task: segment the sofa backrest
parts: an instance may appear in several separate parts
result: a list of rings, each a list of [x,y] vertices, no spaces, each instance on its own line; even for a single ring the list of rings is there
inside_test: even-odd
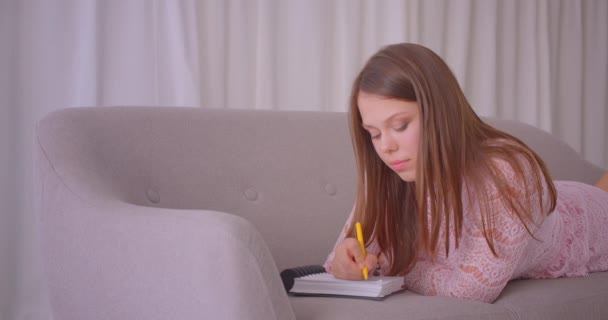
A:
[[[258,228],[270,248],[279,269],[297,265],[322,263],[332,247],[353,204],[356,184],[356,173],[346,114],[333,112],[275,111],[150,107],[101,107],[65,109],[48,115],[38,124],[37,135],[40,149],[56,173],[73,192],[93,205],[102,205],[114,202],[125,202],[140,206],[192,209],[211,209],[235,214],[248,219]],[[547,163],[554,177],[591,183],[599,178],[601,170],[585,161],[568,146],[541,130],[516,122],[494,119],[486,119],[492,124],[521,138],[540,154]]]

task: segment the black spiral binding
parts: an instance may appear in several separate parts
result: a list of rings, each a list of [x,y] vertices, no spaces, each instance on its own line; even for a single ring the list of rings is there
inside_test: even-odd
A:
[[[297,278],[312,274],[320,273],[324,273],[325,271],[324,267],[320,265],[307,265],[303,266],[285,269],[280,274],[282,281],[286,291],[289,292],[294,284],[294,279]]]

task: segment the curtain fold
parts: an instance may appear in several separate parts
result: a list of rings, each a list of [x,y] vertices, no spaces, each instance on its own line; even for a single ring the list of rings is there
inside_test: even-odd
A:
[[[16,303],[16,272],[17,249],[14,243],[19,237],[12,231],[17,226],[16,199],[18,193],[15,188],[18,178],[17,171],[12,167],[17,161],[17,154],[16,141],[13,137],[18,128],[15,123],[16,115],[13,108],[8,107],[13,104],[12,93],[15,88],[11,77],[15,56],[13,48],[2,46],[7,49],[0,50],[0,89],[0,147],[2,151],[0,155],[0,197],[0,319],[11,319],[12,314],[11,306]],[[16,7],[10,2],[0,2],[0,41],[10,44],[14,31],[15,22],[12,13]]]
[[[352,82],[365,60],[383,45],[399,42],[414,42],[428,46],[444,58],[456,75],[474,109],[481,115],[515,119],[544,129],[560,137],[590,161],[602,167],[608,167],[608,57],[608,2],[603,0],[377,0],[199,0],[166,1],[158,0],[5,0],[0,2],[0,69],[0,127],[1,159],[0,286],[0,319],[44,318],[48,312],[37,242],[37,223],[32,199],[34,124],[49,111],[72,106],[147,105],[261,109],[346,111]]]
[[[608,169],[608,44],[608,1],[591,1],[582,3],[582,29],[581,36],[583,44],[583,51],[581,57],[583,64],[581,72],[584,76],[582,88],[582,102],[581,109],[583,126],[581,151],[584,157]],[[565,140],[567,132],[558,133]]]

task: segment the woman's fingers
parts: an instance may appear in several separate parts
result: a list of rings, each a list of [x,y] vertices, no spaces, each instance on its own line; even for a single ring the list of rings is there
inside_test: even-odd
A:
[[[371,254],[367,254],[366,257],[365,261],[365,265],[368,269],[370,272],[375,269],[378,263],[378,257],[375,255]]]
[[[357,240],[353,238],[345,238],[336,248],[334,258],[332,262],[332,273],[335,277],[340,279],[357,280],[363,279],[362,269],[366,265],[369,271],[374,269],[378,261],[377,255],[370,254],[364,255]]]
[[[353,248],[353,240],[356,245],[358,245],[355,239],[349,238],[345,238],[336,248],[334,258],[332,264],[332,273],[336,278],[353,280],[357,280],[361,278],[360,272],[357,265],[356,260],[359,255]],[[359,252],[361,251],[359,247]]]

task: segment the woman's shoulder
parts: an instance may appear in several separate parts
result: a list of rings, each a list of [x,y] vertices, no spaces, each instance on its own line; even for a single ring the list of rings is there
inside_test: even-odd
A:
[[[475,185],[474,190],[483,192],[489,198],[502,198],[506,196],[513,199],[529,198],[532,194],[539,193],[544,194],[547,188],[548,178],[544,174],[541,163],[534,152],[530,149],[517,141],[503,138],[489,140],[484,143],[484,153],[479,159],[482,164],[471,169],[473,179],[467,179]]]
[[[485,150],[485,160],[493,169],[505,174],[510,174],[519,173],[526,176],[535,171],[537,172],[541,169],[533,151],[523,144],[517,141],[503,138],[497,138],[495,139],[490,139],[484,142]]]

